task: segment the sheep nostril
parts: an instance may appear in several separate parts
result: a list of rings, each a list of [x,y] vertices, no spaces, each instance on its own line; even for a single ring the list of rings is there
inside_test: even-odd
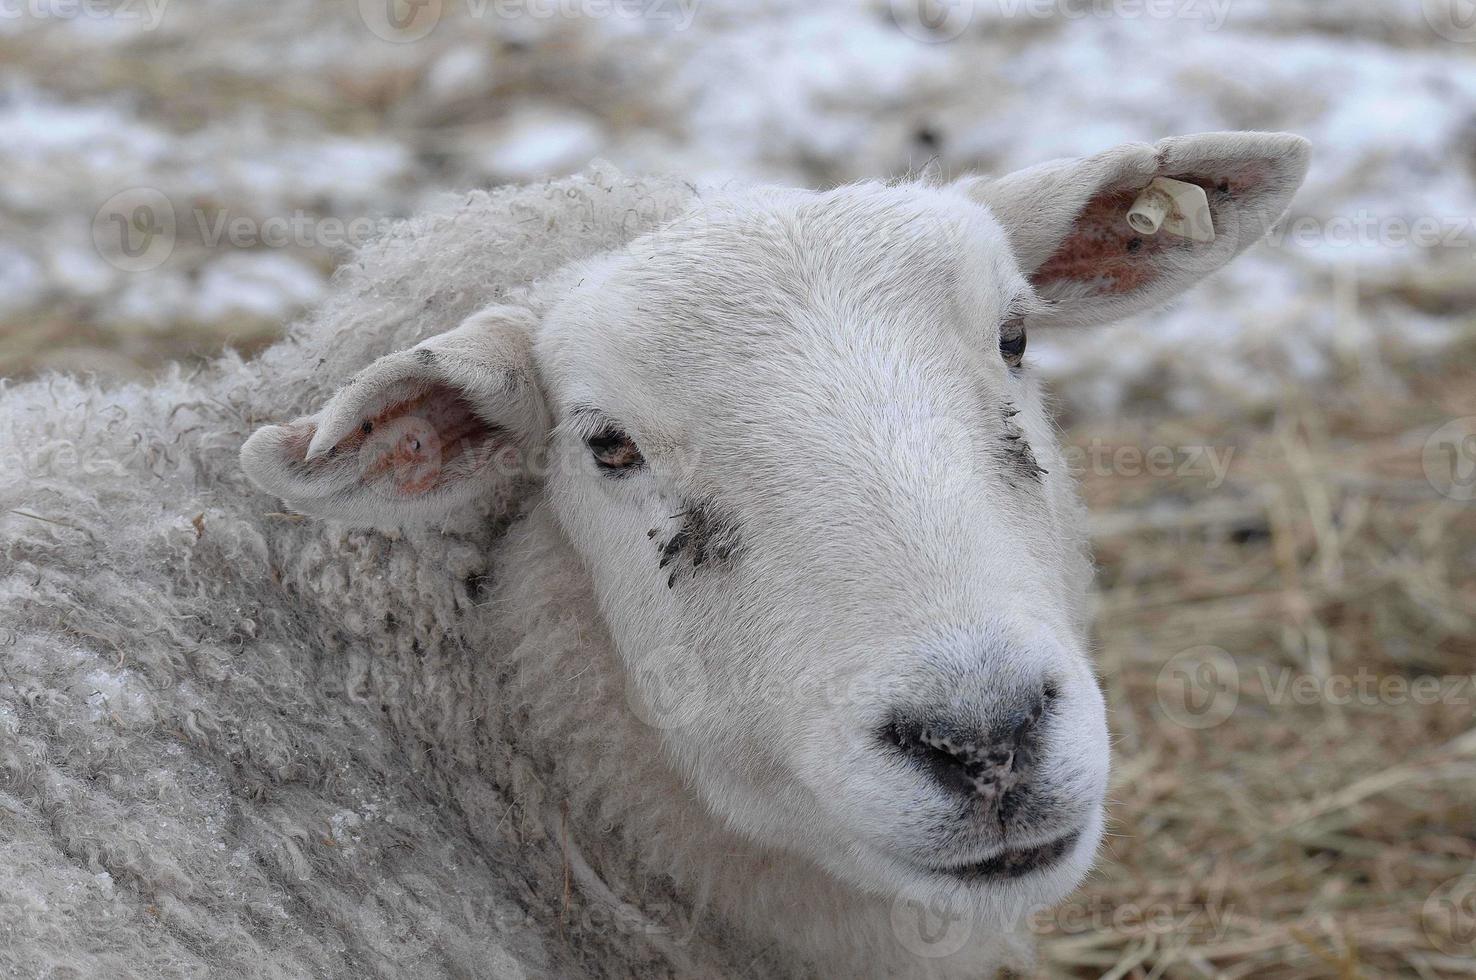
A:
[[[946,714],[895,712],[877,732],[878,741],[901,756],[948,792],[959,795],[999,797],[1028,782],[1040,751],[1042,723],[1059,695],[1051,684],[1038,689],[1014,710],[991,722],[968,717],[957,709]]]

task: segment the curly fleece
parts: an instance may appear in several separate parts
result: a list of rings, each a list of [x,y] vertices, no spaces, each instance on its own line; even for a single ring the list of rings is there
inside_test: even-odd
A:
[[[59,376],[0,389],[0,975],[21,977],[728,976],[782,972],[763,949],[747,948],[651,866],[675,867],[684,846],[714,847],[611,829],[660,825],[639,817],[685,793],[651,750],[607,723],[623,708],[618,669],[569,671],[570,660],[608,657],[583,576],[519,496],[484,501],[476,518],[444,531],[366,532],[300,519],[248,485],[236,462],[240,444],[260,424],[308,413],[372,359],[452,327],[476,309],[524,290],[569,262],[619,245],[684,209],[693,191],[679,181],[636,181],[600,170],[546,186],[449,197],[365,249],[339,273],[332,300],[252,362],[229,355],[194,373],[176,368],[151,384],[109,388]]]

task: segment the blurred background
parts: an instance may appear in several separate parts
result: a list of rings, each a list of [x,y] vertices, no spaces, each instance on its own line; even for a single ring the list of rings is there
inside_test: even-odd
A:
[[[1314,165],[1289,217],[1272,237],[1170,310],[1095,332],[1031,338],[1032,360],[1054,385],[1074,469],[1091,509],[1100,576],[1095,630],[1117,743],[1112,835],[1099,872],[1056,913],[1039,917],[1044,977],[1451,977],[1476,975],[1476,396],[1476,6],[1456,0],[536,0],[0,0],[0,383],[59,369],[143,382],[163,365],[261,349],[321,295],[351,248],[438,191],[560,176],[603,158],[623,170],[828,186],[857,178],[996,171],[1178,133],[1241,128],[1292,130],[1314,141]]]

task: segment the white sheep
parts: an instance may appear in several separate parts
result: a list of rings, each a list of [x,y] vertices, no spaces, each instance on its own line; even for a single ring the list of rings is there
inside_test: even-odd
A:
[[[338,277],[333,299],[268,352],[121,389],[55,376],[0,393],[0,592],[6,624],[0,635],[0,969],[17,976],[971,976],[1029,961],[1027,914],[1075,888],[1098,848],[1108,764],[1104,711],[1084,640],[1088,564],[1074,495],[1023,348],[1034,326],[1098,324],[1162,303],[1254,242],[1285,208],[1306,167],[1306,143],[1285,134],[1219,134],[1178,138],[947,186],[861,184],[820,192],[630,180],[602,170],[548,185],[450,199],[365,249]],[[1204,189],[1214,236],[1136,233],[1125,218],[1155,176]]]

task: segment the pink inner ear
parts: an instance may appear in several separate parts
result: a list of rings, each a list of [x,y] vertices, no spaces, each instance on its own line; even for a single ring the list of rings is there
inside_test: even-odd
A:
[[[1149,236],[1140,235],[1127,224],[1126,216],[1142,187],[1120,187],[1094,195],[1078,215],[1072,230],[1057,249],[1031,276],[1032,284],[1049,298],[1052,285],[1077,284],[1096,286],[1095,292],[1106,296],[1127,294],[1153,284],[1162,270],[1161,260],[1167,255],[1194,249],[1196,242],[1164,232]],[[1263,177],[1251,167],[1242,167],[1238,171],[1218,176],[1184,173],[1162,175],[1202,186],[1206,192],[1217,223],[1226,202],[1249,190]]]
[[[1049,297],[1049,286],[1066,283],[1097,284],[1097,292],[1108,295],[1121,295],[1152,284],[1158,272],[1156,258],[1164,252],[1193,244],[1184,239],[1162,233],[1152,236],[1141,236],[1126,223],[1126,216],[1141,188],[1124,188],[1098,194],[1090,200],[1079,214],[1070,233],[1056,250],[1031,276],[1032,284]]]
[[[330,455],[342,459],[356,453],[361,484],[388,484],[398,495],[417,496],[435,491],[465,479],[491,460],[501,444],[502,431],[480,419],[470,404],[455,388],[434,382],[419,389],[409,397],[388,404],[374,416],[364,419],[356,430],[335,445]]]

